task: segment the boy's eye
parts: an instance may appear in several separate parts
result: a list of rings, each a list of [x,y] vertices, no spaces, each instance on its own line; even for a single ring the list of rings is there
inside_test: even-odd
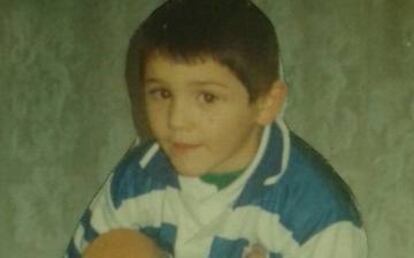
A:
[[[148,91],[149,95],[154,97],[158,99],[167,99],[171,97],[171,92],[169,90],[163,89],[152,89]]]
[[[218,99],[219,98],[215,95],[211,93],[205,92],[204,92],[200,94],[201,101],[208,104],[211,104],[217,101]]]

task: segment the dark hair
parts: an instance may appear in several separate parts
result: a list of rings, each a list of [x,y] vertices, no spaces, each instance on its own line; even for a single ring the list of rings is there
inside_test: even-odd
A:
[[[140,25],[130,40],[127,58],[125,75],[132,106],[133,115],[135,120],[135,124],[139,132],[145,129],[140,125],[146,125],[142,90],[141,79],[145,69],[146,60],[155,52],[159,52],[180,62],[192,62],[202,60],[207,57],[212,58],[229,68],[243,84],[246,88],[252,101],[269,89],[272,83],[279,78],[279,54],[276,34],[270,20],[250,0],[170,0],[161,5]]]

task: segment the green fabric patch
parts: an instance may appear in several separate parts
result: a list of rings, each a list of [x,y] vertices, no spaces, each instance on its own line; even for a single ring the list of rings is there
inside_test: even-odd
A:
[[[208,173],[200,177],[201,180],[206,183],[214,185],[220,190],[231,184],[234,181],[243,173],[244,169],[240,170],[238,170],[233,172],[223,173]]]

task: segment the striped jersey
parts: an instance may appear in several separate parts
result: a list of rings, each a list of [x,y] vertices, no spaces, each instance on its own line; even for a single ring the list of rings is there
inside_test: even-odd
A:
[[[165,154],[156,142],[149,142],[141,144],[128,151],[93,200],[83,215],[65,254],[65,258],[78,258],[92,240],[111,229],[128,228],[139,231],[149,236],[157,242],[159,246],[176,258],[242,258],[253,244],[259,244],[266,249],[270,258],[362,258],[367,256],[366,239],[359,214],[348,186],[341,179],[323,157],[279,121],[266,127],[263,132],[259,148],[253,160],[242,175],[222,190],[197,178],[184,177],[177,174]]]

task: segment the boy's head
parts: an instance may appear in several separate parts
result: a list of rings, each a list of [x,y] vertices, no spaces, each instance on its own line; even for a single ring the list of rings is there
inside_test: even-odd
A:
[[[197,176],[208,170],[212,172],[224,172],[246,165],[244,161],[249,160],[257,147],[262,126],[273,119],[283,102],[284,88],[278,79],[279,63],[277,40],[272,24],[260,10],[248,0],[173,0],[166,2],[149,16],[141,25],[131,39],[127,58],[126,77],[137,128],[149,132],[161,145],[178,171],[191,176]]]
[[[275,31],[269,19],[249,0],[169,0],[160,6],[142,23],[131,39],[128,52],[126,67],[126,77],[129,92],[132,102],[134,117],[139,120],[136,124],[140,127],[144,118],[143,113],[142,100],[143,85],[142,80],[148,59],[155,53],[159,52],[179,62],[190,63],[204,58],[209,57],[229,68],[243,84],[246,88],[252,101],[269,90],[273,82],[279,78],[279,50]]]

